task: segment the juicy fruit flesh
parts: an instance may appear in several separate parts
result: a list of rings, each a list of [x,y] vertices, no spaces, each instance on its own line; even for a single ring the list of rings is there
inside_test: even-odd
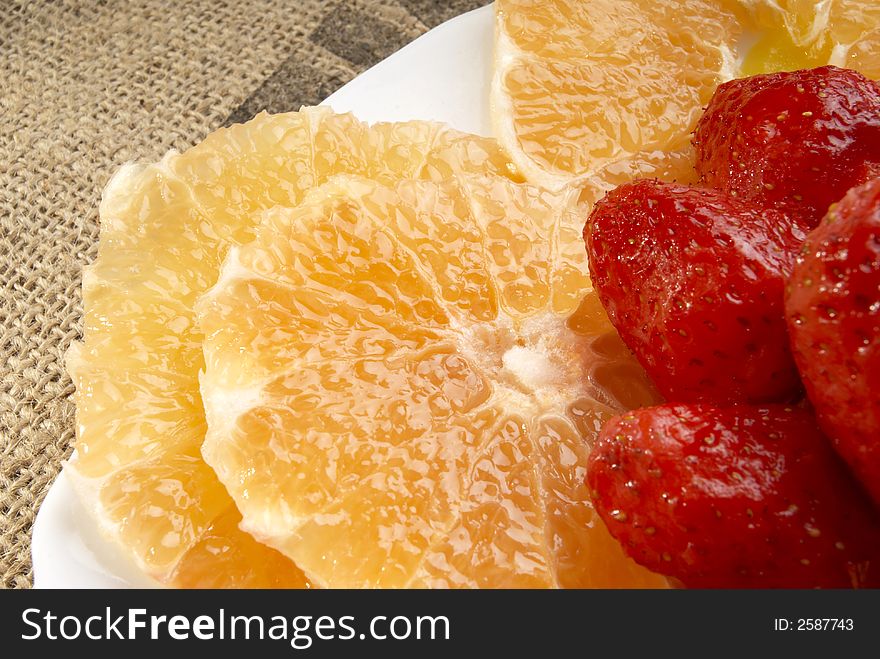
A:
[[[103,531],[125,546],[144,571],[162,581],[193,586],[242,586],[305,585],[303,574],[288,559],[256,542],[226,520],[234,503],[199,453],[206,429],[197,375],[204,366],[200,331],[196,326],[193,306],[198,296],[215,283],[227,247],[251,240],[259,211],[277,205],[295,205],[309,188],[340,172],[363,174],[385,181],[406,177],[445,177],[456,171],[495,172],[515,179],[518,175],[493,141],[465,135],[433,123],[379,124],[370,128],[351,117],[316,108],[283,115],[261,115],[250,123],[214,132],[203,143],[181,154],[171,154],[155,165],[123,168],[108,186],[101,205],[102,234],[97,261],[85,270],[83,282],[85,342],[72,348],[67,363],[76,387],[78,459],[67,469]],[[226,581],[205,567],[214,554],[224,556]],[[276,575],[264,570],[242,571],[240,563],[277,566]]]
[[[664,580],[631,564],[595,516],[584,483],[588,439],[613,412],[656,400],[648,381],[622,345],[589,290],[583,252],[567,248],[580,243],[573,194],[555,195],[495,177],[472,177],[455,185],[408,181],[389,188],[364,179],[339,178],[313,192],[298,209],[276,209],[266,215],[255,241],[230,254],[216,287],[199,303],[199,320],[205,331],[206,373],[202,383],[209,426],[203,453],[239,505],[247,531],[292,558],[319,587],[444,587],[661,586]]]
[[[177,588],[309,588],[310,584],[299,569],[292,568],[290,561],[279,552],[269,549],[238,528],[242,517],[231,501],[226,510],[215,518],[203,533],[197,544],[190,548],[176,566],[170,580]]]
[[[829,0],[823,3],[812,0],[736,0],[735,4],[744,8],[743,20],[748,23],[751,30],[762,35],[746,54],[741,75],[816,67],[828,64],[854,69],[873,79],[880,77],[879,57],[880,53],[880,7],[872,0]]]
[[[598,172],[603,166],[645,151],[667,149],[684,142],[703,105],[723,78],[731,57],[727,47],[737,38],[739,29],[736,17],[713,2],[688,2],[686,8],[678,1],[604,0],[587,3],[570,1],[500,0],[496,4],[496,71],[493,86],[493,118],[499,139],[530,180],[555,188]]]
[[[673,151],[687,138],[702,109],[719,83],[737,77],[772,71],[810,68],[830,63],[857,70],[872,78],[880,77],[880,6],[869,0],[824,2],[749,0],[662,0],[598,0],[587,3],[571,0],[497,0],[495,74],[492,90],[492,111],[496,135],[529,180],[551,188],[582,182],[602,171],[611,162],[637,160],[642,151]]]
[[[229,510],[230,499],[200,457],[198,448],[205,430],[196,376],[202,365],[200,332],[196,329],[191,309],[194,300],[213,283],[227,247],[251,239],[254,213],[266,207],[295,204],[305,191],[339,171],[394,178],[403,174],[438,179],[462,168],[482,172],[488,170],[517,179],[517,172],[498,151],[465,138],[443,140],[437,127],[428,124],[388,125],[369,130],[349,118],[324,122],[319,110],[292,121],[291,116],[260,119],[257,124],[218,132],[197,148],[146,169],[125,169],[102,203],[102,241],[98,263],[85,273],[86,345],[71,352],[69,363],[77,389],[79,461],[72,467],[82,491],[96,505],[103,529],[132,548],[141,566],[160,579],[199,585],[173,570],[204,552],[242,550],[252,564],[277,559],[231,524],[219,524]],[[878,60],[864,38],[847,51],[848,64],[866,72]],[[850,8],[842,14],[841,26],[860,25]],[[213,533],[224,537],[212,545],[205,540]],[[267,581],[244,582],[239,585],[267,585]],[[589,427],[590,414],[578,417]],[[568,303],[564,294],[557,304]]]

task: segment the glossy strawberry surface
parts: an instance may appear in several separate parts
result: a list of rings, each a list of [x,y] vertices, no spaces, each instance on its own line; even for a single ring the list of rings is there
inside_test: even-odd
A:
[[[653,570],[675,578],[688,587],[736,588],[740,587],[831,588],[880,586],[880,527],[872,507],[817,426],[811,410],[774,405],[763,407],[670,404],[631,412],[614,418],[605,426],[591,453],[587,476],[597,510],[611,532],[634,560]]]
[[[597,203],[584,230],[592,281],[616,329],[667,399],[721,403],[787,401],[797,396],[801,386],[789,349],[783,310],[784,275],[788,272],[804,235],[780,212],[763,210],[713,190],[642,180],[621,186]]]
[[[880,506],[880,178],[850,191],[828,214],[820,226],[810,233],[791,277],[787,291],[786,309],[794,354],[809,396],[815,407],[822,427]]]
[[[841,198],[848,189],[880,174],[880,85],[855,71],[826,66],[814,69],[766,74],[730,81],[719,86],[695,129],[693,140],[697,152],[696,167],[703,183],[762,206],[777,208],[792,216],[806,231],[816,226],[831,204]]]

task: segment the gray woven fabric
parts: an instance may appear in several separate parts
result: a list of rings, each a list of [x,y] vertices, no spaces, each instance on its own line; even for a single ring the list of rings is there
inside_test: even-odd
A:
[[[316,103],[357,74],[443,20],[486,3],[481,0],[300,0],[200,1],[142,0],[119,2],[61,0],[50,3],[6,1],[0,9],[0,476],[0,584],[5,587],[27,587],[31,584],[30,531],[36,513],[74,438],[72,385],[64,370],[63,354],[81,334],[80,274],[82,265],[94,259],[98,235],[97,206],[102,188],[116,167],[129,160],[154,160],[170,148],[186,149],[220,126],[248,119],[263,108],[277,113]]]

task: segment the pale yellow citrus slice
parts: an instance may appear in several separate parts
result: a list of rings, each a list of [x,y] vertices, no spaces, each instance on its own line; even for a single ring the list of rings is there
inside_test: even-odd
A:
[[[733,76],[737,67],[735,48],[742,32],[736,13],[712,0],[496,0],[495,65],[491,94],[492,119],[497,137],[529,181],[553,189],[580,183],[609,164],[643,152],[667,151],[685,142],[701,111],[719,83]]]
[[[874,79],[880,78],[880,5],[874,0],[727,0],[740,4],[745,11],[744,21],[755,36],[745,60],[743,74],[785,69],[807,68],[830,64],[857,70]]]
[[[583,184],[611,163],[632,160],[630,168],[636,176],[651,176],[639,167],[642,151],[657,154],[680,150],[718,84],[731,78],[773,71],[815,67],[827,64],[856,69],[871,78],[880,78],[880,2],[868,0],[496,0],[494,72],[491,93],[492,120],[499,140],[528,180],[552,189]]]
[[[241,510],[245,530],[292,559],[319,587],[663,587],[666,581],[631,562],[596,517],[583,479],[590,443],[608,415],[657,400],[645,374],[617,337],[589,284],[582,238],[583,210],[574,191],[553,193],[492,175],[460,177],[456,183],[404,180],[390,186],[359,177],[338,177],[310,192],[299,207],[267,211],[253,241],[229,252],[218,282],[198,303],[198,320],[204,332],[205,374],[201,384],[209,427],[202,452]]]
[[[387,181],[408,177],[442,177],[458,171],[496,172],[517,179],[517,174],[493,140],[469,136],[437,124],[418,122],[367,126],[349,115],[338,115],[325,108],[310,108],[297,113],[259,116],[249,123],[217,131],[183,154],[171,153],[153,166],[125,166],[107,186],[100,209],[101,238],[97,260],[83,271],[84,341],[70,349],[68,367],[76,387],[78,457],[66,469],[105,534],[122,545],[141,569],[163,583],[191,586],[305,586],[305,576],[282,554],[262,546],[238,529],[238,509],[200,455],[206,427],[197,377],[203,367],[202,334],[195,323],[194,302],[215,282],[228,247],[250,240],[260,211],[279,205],[295,206],[309,189],[338,173],[360,174]]]

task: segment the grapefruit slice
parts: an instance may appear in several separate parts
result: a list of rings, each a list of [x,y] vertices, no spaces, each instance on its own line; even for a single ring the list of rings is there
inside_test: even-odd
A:
[[[650,169],[641,169],[643,154],[648,153],[656,165],[659,154],[671,153],[672,167],[682,154],[688,155],[688,139],[698,117],[719,83],[732,78],[771,71],[814,67],[829,64],[856,69],[871,78],[880,78],[880,6],[872,0],[594,0],[497,0],[493,81],[491,91],[492,121],[499,141],[529,181],[551,189],[582,184],[603,173],[610,164],[624,162],[636,176],[652,176]]]
[[[238,587],[305,586],[307,580],[291,561],[239,531],[237,508],[200,453],[206,427],[197,374],[203,368],[202,337],[192,309],[197,298],[215,283],[228,247],[250,240],[260,210],[297,204],[308,190],[338,173],[363,174],[386,182],[408,177],[439,177],[462,171],[491,171],[517,179],[517,174],[493,140],[466,135],[437,124],[420,122],[366,126],[350,115],[337,115],[325,108],[309,108],[300,112],[273,116],[264,114],[245,124],[219,130],[185,153],[171,153],[153,166],[125,166],[107,186],[100,209],[101,239],[97,260],[83,274],[84,341],[71,349],[66,363],[76,387],[78,457],[66,469],[104,534],[121,544],[140,568],[162,583],[197,587],[234,586]]]
[[[642,152],[668,151],[683,147],[702,109],[719,83],[734,76],[736,67],[734,47],[742,32],[736,14],[713,0],[591,0],[500,0],[496,1],[495,64],[491,95],[492,118],[496,136],[529,181],[551,189],[581,183],[612,163],[631,158]]]
[[[576,192],[552,193],[497,176],[469,176],[450,182],[403,180],[391,185],[356,177],[337,177],[311,192],[297,209],[277,208],[266,212],[253,242],[230,250],[217,283],[197,304],[206,360],[202,388],[209,429],[202,452],[243,513],[243,528],[294,561],[318,587],[642,587],[666,585],[664,580],[630,562],[596,516],[583,480],[590,441],[608,415],[657,400],[645,374],[620,341],[589,287]]]

